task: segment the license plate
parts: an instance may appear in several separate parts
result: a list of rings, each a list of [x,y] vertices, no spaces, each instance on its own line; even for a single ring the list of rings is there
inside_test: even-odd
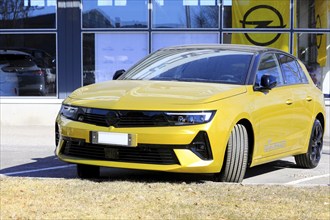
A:
[[[118,133],[110,132],[106,132],[92,131],[91,134],[91,142],[94,144],[115,145],[124,146],[130,147],[134,147],[137,146],[136,134]]]

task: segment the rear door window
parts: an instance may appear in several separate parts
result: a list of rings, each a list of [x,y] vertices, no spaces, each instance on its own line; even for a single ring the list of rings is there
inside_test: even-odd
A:
[[[284,80],[285,84],[291,85],[292,84],[296,84],[303,83],[304,80],[301,77],[301,75],[300,70],[299,70],[297,61],[292,57],[284,54],[278,54],[278,58],[280,63],[281,69],[283,73],[284,77]]]

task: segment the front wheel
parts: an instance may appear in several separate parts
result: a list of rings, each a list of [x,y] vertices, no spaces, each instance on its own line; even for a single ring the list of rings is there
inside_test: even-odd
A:
[[[227,146],[226,154],[224,163],[222,169],[220,173],[215,174],[215,180],[225,182],[234,182],[238,183],[242,181],[245,175],[248,159],[248,134],[246,129],[242,124],[238,124],[234,126],[234,127],[231,133]]]
[[[100,167],[98,166],[87,165],[81,164],[77,164],[77,174],[79,178],[84,179],[88,179],[99,178],[100,176]]]
[[[308,150],[305,154],[301,154],[296,156],[295,157],[296,164],[300,167],[305,168],[315,168],[318,164],[321,158],[322,153],[323,141],[323,127],[321,123],[317,118],[314,122],[311,134],[309,143]]]

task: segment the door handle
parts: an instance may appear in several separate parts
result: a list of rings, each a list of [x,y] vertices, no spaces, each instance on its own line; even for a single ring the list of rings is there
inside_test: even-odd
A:
[[[286,102],[287,105],[289,105],[293,104],[293,100],[292,99],[288,99]]]
[[[306,101],[310,102],[311,100],[312,102],[312,97],[308,96],[307,98],[306,96]]]

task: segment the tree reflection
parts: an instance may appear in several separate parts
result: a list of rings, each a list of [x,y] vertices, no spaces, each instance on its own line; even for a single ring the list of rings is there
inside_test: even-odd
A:
[[[212,6],[203,6],[205,7],[200,7],[200,9],[194,12],[192,19],[193,19],[194,26],[197,28],[213,28],[218,27],[219,10],[218,7]]]
[[[32,12],[36,10],[40,10],[44,9],[44,7],[36,6],[32,6],[31,4],[31,0],[26,1],[22,0],[0,0],[0,28],[16,28],[23,27],[24,25],[24,20],[26,20]]]

